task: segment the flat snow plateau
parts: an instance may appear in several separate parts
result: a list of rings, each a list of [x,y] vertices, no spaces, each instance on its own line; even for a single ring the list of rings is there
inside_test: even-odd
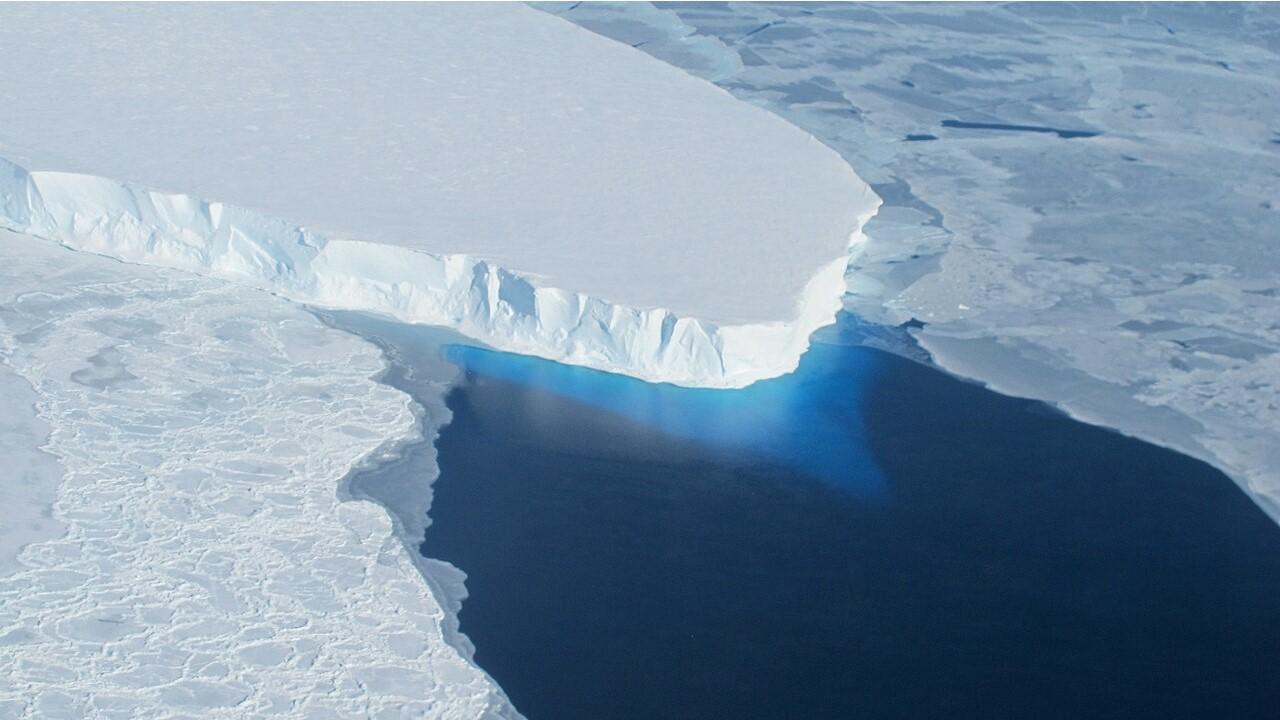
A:
[[[497,347],[644,377],[692,385],[737,386],[792,370],[813,329],[832,320],[843,291],[842,272],[879,200],[836,153],[792,125],[664,62],[528,7],[513,5],[186,5],[0,6],[0,155],[0,224],[133,262],[165,265],[234,279],[316,305],[381,311],[409,321],[448,325]]]
[[[300,307],[265,293],[166,269],[137,267],[59,247],[45,240],[0,231],[0,377],[26,382],[28,395],[4,398],[7,405],[31,398],[45,426],[23,421],[33,408],[21,407],[7,441],[43,445],[65,473],[52,512],[66,533],[32,539],[0,577],[0,717],[65,718],[371,717],[495,718],[516,716],[502,692],[473,664],[452,630],[454,622],[422,575],[421,559],[394,533],[394,523],[381,507],[365,501],[340,502],[339,487],[354,465],[390,440],[410,440],[419,432],[408,396],[374,380],[384,363],[375,346],[326,326]],[[0,479],[10,489],[26,469],[7,458]],[[31,514],[7,501],[3,525]]]

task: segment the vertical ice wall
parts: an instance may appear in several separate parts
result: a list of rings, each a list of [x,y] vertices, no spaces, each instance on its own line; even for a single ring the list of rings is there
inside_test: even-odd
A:
[[[157,263],[238,280],[313,303],[390,312],[406,320],[449,324],[494,346],[646,378],[694,385],[736,386],[790,370],[816,327],[831,321],[843,290],[838,275],[880,201],[836,153],[786,122],[645,54],[531,9],[515,5],[137,6],[76,7],[0,6],[0,155],[32,174],[6,167],[0,206],[8,226],[135,262]]]
[[[0,716],[40,718],[108,718],[387,717],[492,718],[517,716],[503,695],[451,635],[453,619],[419,571],[420,558],[395,535],[388,513],[369,502],[340,502],[338,485],[356,463],[387,441],[412,438],[416,424],[406,395],[373,380],[383,363],[376,347],[323,325],[300,307],[266,294],[183,273],[127,266],[0,230],[0,360],[32,387],[50,432],[46,448],[66,472],[52,509],[66,533],[30,544],[0,576]]]

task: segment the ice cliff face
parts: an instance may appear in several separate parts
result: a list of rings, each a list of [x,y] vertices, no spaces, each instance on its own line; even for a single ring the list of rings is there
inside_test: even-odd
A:
[[[843,290],[838,277],[879,199],[834,150],[783,120],[623,43],[608,39],[518,4],[333,5],[311,8],[279,5],[0,7],[0,156],[26,170],[4,166],[0,205],[6,224],[80,249],[230,278],[310,303],[383,312],[405,320],[449,325],[496,347],[655,380],[729,388],[791,370],[814,328],[831,319]]]
[[[807,283],[791,322],[721,324],[656,308],[629,307],[567,289],[542,286],[532,278],[462,254],[437,254],[394,245],[324,238],[286,222],[223,203],[132,187],[109,179],[61,172],[31,172],[0,158],[0,227],[58,241],[66,246],[135,263],[175,268],[247,284],[294,300],[320,306],[378,312],[409,322],[448,326],[496,348],[638,377],[646,380],[705,387],[737,387],[793,370],[814,329],[833,321],[843,290],[848,256],[835,257]],[[849,239],[849,253],[857,253],[863,240],[861,228],[879,205],[869,192]]]
[[[772,110],[839,151],[886,201],[867,233],[871,240],[849,274],[848,309],[871,322],[924,324],[912,332],[938,365],[1007,393],[1048,401],[1077,417],[1198,457],[1224,470],[1271,515],[1280,521],[1280,257],[1276,251],[1279,70],[1277,6],[1095,5],[1084,8],[1060,4],[956,5],[880,4],[872,12],[855,5],[667,4],[662,7],[564,3],[547,9],[712,79],[741,99]]]

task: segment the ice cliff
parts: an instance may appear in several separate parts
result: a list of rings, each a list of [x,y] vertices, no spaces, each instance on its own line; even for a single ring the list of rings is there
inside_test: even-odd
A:
[[[371,242],[327,239],[296,226],[241,207],[133,187],[109,179],[61,172],[29,172],[0,158],[0,227],[58,241],[69,247],[130,262],[175,268],[244,283],[294,300],[320,306],[378,312],[410,322],[448,326],[497,348],[657,381],[705,387],[736,387],[793,370],[814,329],[831,322],[840,306],[848,255],[838,256],[819,269],[803,289],[793,321],[726,324],[679,315],[667,309],[629,307],[567,289],[541,286],[535,279],[464,254],[441,254]],[[873,214],[877,204],[867,203],[849,240],[851,253],[863,242],[860,227]]]
[[[813,329],[832,320],[844,291],[841,274],[879,200],[835,152],[785,121],[644,53],[520,5],[334,6],[304,9],[286,6],[0,7],[0,157],[6,158],[0,198],[4,226],[112,257],[228,278],[308,303],[386,313],[406,321],[447,325],[495,347],[654,380],[700,386],[735,387],[792,370]]]

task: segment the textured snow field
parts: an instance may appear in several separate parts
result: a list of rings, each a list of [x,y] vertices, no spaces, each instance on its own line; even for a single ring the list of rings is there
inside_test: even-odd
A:
[[[1211,461],[1229,472],[1273,514],[1280,512],[1280,253],[1274,252],[1280,187],[1280,22],[1269,8],[975,6],[578,8],[567,15],[717,82],[741,98],[766,106],[838,150],[887,201],[847,276],[844,259],[878,201],[836,155],[795,128],[634,51],[521,7],[0,7],[0,158],[0,215],[0,223],[93,252],[217,277],[131,266],[0,230],[0,452],[4,453],[5,532],[0,533],[0,717],[515,717],[456,632],[456,570],[416,558],[380,506],[344,499],[343,479],[360,460],[443,422],[374,378],[384,367],[377,349],[273,295],[448,325],[503,348],[685,384],[736,385],[789,369],[848,284],[848,307],[874,322],[925,322],[917,337],[942,366]],[[1044,133],[944,126],[944,121],[1032,126]],[[1054,129],[1100,134],[1065,139]]]
[[[0,380],[7,389],[17,377],[33,388],[39,417],[51,430],[46,448],[66,472],[53,509],[66,537],[38,541],[21,551],[18,570],[0,577],[0,717],[64,718],[357,717],[515,717],[500,690],[455,647],[465,647],[383,509],[367,501],[339,501],[340,485],[355,464],[390,441],[412,439],[418,431],[409,397],[374,380],[384,363],[373,345],[325,326],[297,305],[228,283],[71,252],[44,240],[0,232]],[[6,458],[5,488],[24,471]],[[6,405],[22,406],[21,396],[5,396]]]
[[[915,335],[939,365],[1012,394],[1048,400],[1076,416],[1205,459],[1228,473],[1280,520],[1280,116],[1280,6],[1264,4],[1037,4],[870,5],[592,5],[543,7],[713,80],[742,99],[769,108],[838,150],[886,202],[867,229],[868,243],[848,274],[848,307],[870,321],[926,323]],[[956,122],[1034,128],[1018,130],[956,126]]]
[[[0,183],[0,224],[105,254],[218,275],[330,307],[376,310],[411,321],[444,324],[504,349],[682,384],[737,386],[792,370],[813,329],[832,321],[839,304],[843,266],[879,200],[836,153],[792,125],[646,54],[521,5],[427,4],[290,6],[241,4],[56,6],[5,4],[0,13],[0,156],[34,174],[34,182]],[[145,187],[171,194],[155,201]]]

